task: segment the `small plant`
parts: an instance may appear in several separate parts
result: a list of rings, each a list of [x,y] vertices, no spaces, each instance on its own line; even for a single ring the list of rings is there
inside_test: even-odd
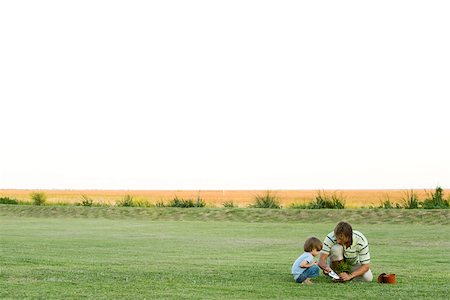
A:
[[[134,207],[135,205],[133,198],[131,195],[126,195],[123,199],[117,202],[117,206],[124,207]]]
[[[238,206],[236,205],[235,205],[233,201],[226,201],[223,203],[223,207],[228,208],[233,208]]]
[[[304,203],[291,203],[288,207],[292,209],[306,209],[308,208],[308,204]]]
[[[186,199],[178,198],[177,195],[174,199],[169,202],[168,206],[171,207],[180,207],[185,208],[190,207],[194,207],[194,204],[192,199]]]
[[[251,204],[250,207],[255,208],[263,208],[280,209],[281,207],[278,197],[273,193],[270,191],[266,191],[266,193],[262,195],[257,195],[255,198],[255,202],[252,206]]]
[[[434,192],[429,193],[429,197],[424,200],[423,204],[423,208],[428,209],[448,209],[450,206],[449,200],[448,199],[444,199],[444,195],[442,187],[437,186]]]
[[[47,199],[45,193],[41,192],[35,192],[31,194],[31,199],[33,200],[33,204],[36,205],[41,206],[39,205],[44,205]]]
[[[185,199],[179,198],[176,196],[172,201],[171,200],[167,206],[172,207],[190,208],[193,207],[205,207],[206,205],[205,200],[204,202],[201,198],[197,198],[196,203],[191,199]]]
[[[418,197],[414,191],[412,190],[405,192],[403,199],[403,207],[406,209],[418,209],[420,204]]]
[[[397,203],[392,202],[390,199],[390,198],[389,194],[386,194],[384,198],[384,200],[380,200],[380,206],[379,204],[378,208],[387,209],[401,208],[401,205]]]
[[[199,191],[197,196],[197,200],[196,207],[202,207],[206,206],[206,203],[201,199],[200,195],[200,191]]]
[[[93,199],[92,199],[85,195],[80,196],[82,197],[82,198],[81,202],[76,205],[78,205],[82,206],[86,206],[90,207],[93,206]]]
[[[140,207],[155,207],[155,205],[154,204],[149,202],[147,199],[135,199],[137,200],[133,200],[135,201],[133,202],[135,206]]]
[[[55,206],[71,206],[72,204],[67,202],[61,201],[56,202],[48,203],[48,205]]]
[[[327,193],[319,191],[314,201],[307,205],[307,208],[312,209],[344,209],[345,207],[345,201],[343,196],[341,195],[339,196],[334,193],[330,196]]]
[[[335,272],[338,274],[345,272],[346,273],[351,274],[351,269],[353,264],[353,260],[349,259],[345,259],[337,264]]]
[[[165,207],[165,205],[163,201],[161,200],[157,202],[156,202],[155,206],[158,207]]]
[[[380,206],[377,208],[390,209],[394,208],[393,203],[388,199],[380,202]]]
[[[18,200],[7,197],[0,197],[0,204],[19,204],[19,201]]]

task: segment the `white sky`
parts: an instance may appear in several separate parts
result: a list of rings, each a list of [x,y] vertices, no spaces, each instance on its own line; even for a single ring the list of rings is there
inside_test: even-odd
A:
[[[449,134],[450,66],[450,1],[264,1],[260,0],[190,1],[95,1],[22,1],[0,1],[0,188],[111,189],[314,189],[419,188],[450,187],[450,138]]]

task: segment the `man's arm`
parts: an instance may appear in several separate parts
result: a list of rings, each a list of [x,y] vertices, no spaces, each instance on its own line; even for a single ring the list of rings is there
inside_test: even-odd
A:
[[[369,270],[370,266],[370,264],[364,264],[359,268],[355,270],[355,271],[350,274],[344,273],[339,274],[342,280],[347,281],[359,276],[361,276]]]
[[[323,270],[325,274],[328,274],[331,270],[331,269],[327,264],[327,259],[329,255],[330,254],[328,254],[321,252],[319,257],[319,261],[318,263],[319,267]]]

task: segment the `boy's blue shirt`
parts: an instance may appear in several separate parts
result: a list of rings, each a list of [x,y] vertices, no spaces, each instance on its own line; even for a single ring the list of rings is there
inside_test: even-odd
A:
[[[311,264],[314,260],[314,258],[311,253],[307,252],[304,252],[303,254],[299,256],[293,264],[292,267],[291,272],[293,276],[294,274],[294,279],[297,279],[299,275],[303,273],[306,269],[307,268],[301,268],[300,265],[302,261],[306,260],[308,264]]]

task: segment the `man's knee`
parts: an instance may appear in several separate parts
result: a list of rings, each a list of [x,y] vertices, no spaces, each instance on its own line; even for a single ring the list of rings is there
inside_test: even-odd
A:
[[[340,261],[344,260],[344,250],[342,245],[337,244],[330,248],[330,260],[331,262],[336,261]]]
[[[367,271],[362,275],[355,278],[355,280],[365,282],[371,282],[373,279],[373,275],[371,270],[370,269]],[[352,266],[352,272],[353,272],[358,269],[361,265],[356,265]]]
[[[371,282],[373,279],[373,275],[371,270],[370,269],[361,276],[361,280],[365,282]]]

